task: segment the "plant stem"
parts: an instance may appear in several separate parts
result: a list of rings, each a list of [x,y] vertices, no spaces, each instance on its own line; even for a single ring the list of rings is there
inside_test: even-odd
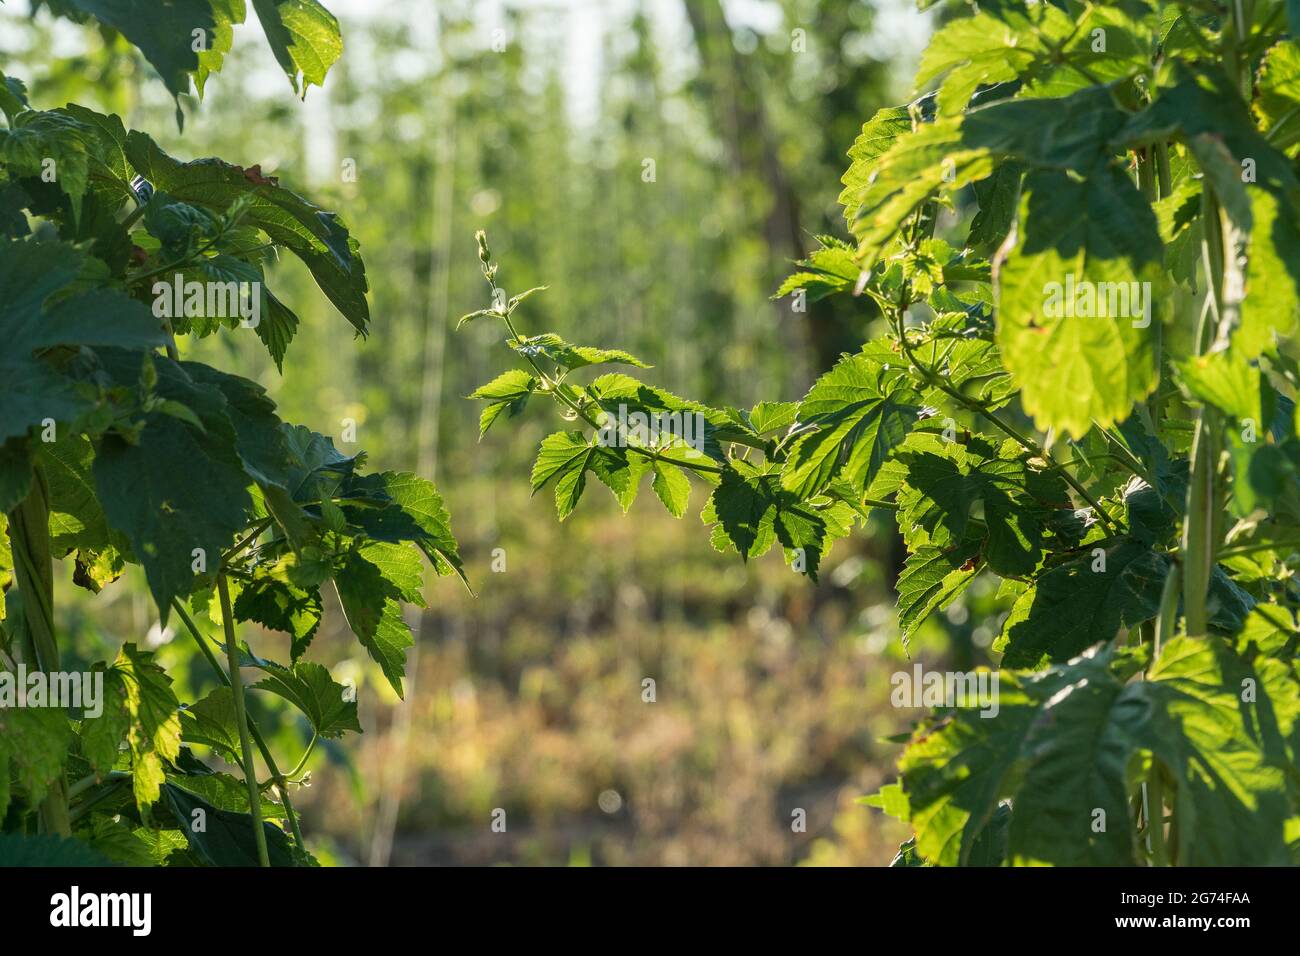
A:
[[[1109,446],[1115,450],[1115,454],[1093,457],[1100,457],[1111,458],[1118,461],[1133,474],[1144,481],[1149,487],[1156,488],[1157,484],[1154,478],[1147,470],[1144,464],[1136,458],[1130,450],[1108,429],[1102,427],[1094,420],[1094,425],[1106,439]],[[1158,393],[1158,389],[1153,393],[1153,397]]]
[[[1222,549],[1217,553],[1220,559],[1249,555],[1258,552],[1270,550],[1276,550],[1281,551],[1289,549],[1300,549],[1300,540],[1282,540],[1270,542],[1262,542]]]
[[[1158,190],[1153,159],[1151,155],[1151,148],[1139,148],[1137,153],[1139,188],[1147,200],[1154,202],[1158,197]]]
[[[147,203],[141,203],[127,216],[122,221],[121,226],[125,231],[129,232],[131,228],[144,214],[146,210]]]
[[[94,774],[88,775],[77,781],[69,787],[68,792],[69,799],[74,799],[90,788],[105,781],[115,781],[130,778],[130,774],[123,771],[109,771],[106,775]]]
[[[1156,621],[1153,645],[1152,663],[1158,659],[1162,649],[1176,634],[1178,601],[1181,582],[1181,565],[1175,560],[1171,565],[1163,587],[1160,608]]]
[[[907,340],[903,317],[906,307],[903,303],[899,303],[896,309],[895,321],[897,334],[903,351],[913,366],[917,368],[928,382],[969,410],[983,417],[1018,443],[1028,451],[1044,460],[1051,469],[1058,470],[1061,476],[1080,497],[1091,506],[1104,526],[1113,534],[1120,530],[1097,501],[1069,471],[1060,465],[1046,448],[1032,438],[1021,433],[995,413],[949,386],[931,369],[920,361],[911,348]]]
[[[1216,559],[1215,524],[1215,486],[1217,413],[1208,404],[1198,411],[1191,453],[1189,484],[1182,539],[1183,602],[1186,634],[1196,637],[1203,636],[1209,627],[1207,607],[1209,584]],[[1203,259],[1209,281],[1207,296],[1213,299],[1218,322],[1211,320],[1209,310],[1203,311],[1194,342],[1197,355],[1203,355],[1217,337],[1217,328],[1228,321],[1228,305],[1225,301],[1225,241],[1220,206],[1208,185],[1203,196],[1202,217],[1204,225]]]
[[[1272,125],[1266,133],[1265,139],[1270,142],[1274,141],[1283,128],[1300,113],[1300,104],[1288,110],[1277,120]]]
[[[263,533],[272,523],[272,519],[268,518],[258,523],[244,538],[239,541],[227,552],[222,557],[222,563],[225,564],[241,553]]]
[[[860,502],[863,506],[895,511],[899,510],[900,506],[896,503],[873,498],[863,497]]]
[[[1167,142],[1161,141],[1155,145],[1155,156],[1160,199],[1166,198],[1172,194],[1171,172],[1169,158],[1169,146]]]
[[[128,773],[121,776],[113,776],[87,798],[71,809],[70,816],[71,821],[75,822],[87,814],[128,782],[129,778]]]
[[[1191,472],[1182,545],[1182,555],[1185,569],[1183,587],[1186,630],[1189,636],[1202,636],[1206,633],[1208,621],[1207,605],[1209,584],[1215,559],[1211,537],[1214,522],[1213,505],[1213,448],[1214,442],[1204,409],[1197,422],[1191,457]]]
[[[1152,755],[1151,762],[1152,766],[1148,781],[1148,809],[1147,830],[1149,838],[1155,866],[1167,867],[1169,863],[1165,834],[1165,823],[1162,774],[1160,762]]]
[[[300,850],[305,850],[305,844],[288,791],[287,779],[279,770],[276,762],[255,720],[248,715],[248,729],[280,793],[292,833]],[[182,604],[174,598],[172,606],[179,616],[210,666],[225,686],[232,687],[232,682],[213,651]]]
[[[168,358],[175,362],[179,360],[179,351],[170,317],[163,317],[161,321],[165,335],[165,350]]]
[[[260,867],[270,867],[269,859],[261,812],[261,803],[244,700],[243,685],[239,670],[238,648],[235,635],[233,615],[226,576],[224,571],[218,573],[217,584],[225,633],[233,702],[250,802],[250,808]]]
[[[591,427],[599,430],[601,426],[580,406],[574,402],[564,393],[562,388],[550,378],[531,355],[523,355],[539,377],[550,389],[552,394]],[[628,445],[626,449],[637,453],[653,461],[659,461],[687,468],[703,473],[722,474],[723,468],[717,466],[689,463],[665,457],[652,451],[633,445]],[[518,342],[523,340],[514,326],[508,313],[502,317],[513,339]]]
[[[319,734],[313,733],[312,737],[296,767],[288,773],[288,778],[295,779],[303,772],[310,757],[319,739]]]
[[[24,637],[23,651],[29,668],[47,673],[57,671],[61,665],[54,626],[53,569],[49,531],[49,492],[43,468],[38,462],[33,469],[32,484],[27,496],[7,515],[16,584],[23,599]],[[66,778],[60,773],[38,808],[44,832],[65,836],[71,835],[71,826]]]
[[[125,277],[129,286],[177,269],[181,269],[196,261],[208,251],[214,247],[221,237],[217,236],[212,238],[190,254],[172,262],[147,271]]]

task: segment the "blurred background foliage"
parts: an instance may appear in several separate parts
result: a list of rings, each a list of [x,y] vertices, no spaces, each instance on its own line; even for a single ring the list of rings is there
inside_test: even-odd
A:
[[[877,107],[902,101],[926,21],[900,5],[848,0],[581,0],[514,3],[336,0],[346,51],[323,88],[297,103],[262,44],[242,41],[178,130],[167,93],[120,37],[58,23],[17,1],[0,8],[0,70],[25,78],[38,108],[76,101],[118,114],[181,158],[217,155],[274,176],[341,214],[361,246],[371,284],[373,335],[362,342],[293,263],[272,270],[270,285],[303,319],[281,376],[251,333],[225,333],[189,345],[192,353],[263,382],[288,418],[343,440],[347,420],[379,468],[418,468],[443,488],[477,596],[438,581],[421,619],[406,704],[399,703],[331,618],[314,643],[339,679],[357,682],[365,735],[314,752],[298,796],[311,844],[323,860],[348,864],[888,864],[905,834],[856,800],[888,779],[897,747],[885,741],[921,714],[889,706],[890,675],[906,663],[892,609],[902,546],[888,517],[835,548],[816,587],[784,567],[776,553],[748,567],[712,551],[696,515],[706,496],[699,487],[682,522],[643,499],[625,519],[612,499],[591,495],[562,527],[547,496],[528,499],[526,473],[540,438],[562,424],[545,408],[478,441],[478,406],[462,399],[507,361],[500,326],[480,322],[452,336],[457,316],[486,305],[472,234],[486,228],[508,293],[549,283],[521,312],[528,332],[555,330],[571,341],[625,348],[653,363],[656,384],[715,405],[798,398],[817,374],[867,337],[874,317],[866,301],[812,303],[804,313],[769,297],[820,233],[843,234],[837,198],[848,146]],[[147,636],[187,696],[207,690],[187,644],[159,630],[142,582],[128,576],[93,598],[71,587],[64,569],[61,625],[85,660],[111,657],[118,643]],[[979,662],[997,627],[995,596],[977,588],[912,640],[914,658],[965,668]],[[300,754],[308,738],[293,716],[255,701],[286,754]],[[280,650],[281,635],[249,633],[254,649]],[[506,834],[488,828],[496,807],[507,811]],[[655,703],[642,701],[644,678],[655,679]]]

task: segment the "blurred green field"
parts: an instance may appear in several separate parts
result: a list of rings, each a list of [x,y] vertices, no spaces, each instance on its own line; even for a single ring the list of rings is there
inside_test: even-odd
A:
[[[625,521],[598,507],[558,530],[543,511],[550,503],[515,496],[509,504],[538,520],[515,523],[497,539],[506,556],[506,572],[477,575],[479,598],[455,597],[426,617],[415,690],[406,713],[361,715],[377,731],[365,739],[356,760],[361,779],[384,782],[379,807],[347,801],[342,777],[331,779],[305,797],[305,811],[341,839],[395,819],[392,861],[406,863],[780,864],[815,858],[853,862],[888,861],[899,841],[853,800],[879,782],[889,748],[874,741],[898,722],[871,676],[885,664],[888,614],[862,605],[830,581],[814,592],[776,561],[747,569],[725,563],[701,543],[698,529],[654,514],[647,500]],[[506,834],[492,833],[486,825],[496,807],[506,811]],[[808,814],[807,833],[791,831],[796,807]],[[654,680],[654,702],[643,693],[646,678]]]
[[[494,535],[463,537],[476,597],[440,581],[426,613],[412,620],[420,635],[405,703],[398,701],[332,607],[312,650],[339,679],[357,684],[364,735],[318,749],[296,798],[314,853],[338,864],[883,865],[906,836],[900,825],[856,801],[889,780],[897,747],[881,738],[906,730],[919,714],[889,706],[889,675],[906,665],[878,547],[892,543],[888,527],[834,551],[820,585],[812,588],[774,555],[746,567],[711,550],[692,517],[676,523],[647,499],[622,516],[612,498],[591,503],[563,526],[555,525],[548,502],[517,484],[500,489]],[[212,686],[188,642],[157,631],[137,586],[122,580],[89,601],[66,591],[80,612],[67,622],[78,652],[91,660],[144,633],[158,643],[162,662],[199,696]],[[918,660],[952,659],[951,637],[971,638],[973,621],[961,605],[941,627],[929,627],[911,647]],[[292,760],[310,736],[300,716],[257,696],[252,706]],[[244,630],[255,653],[285,656],[284,635]],[[507,814],[504,834],[489,828],[498,807]],[[504,552],[504,572],[491,571],[497,547]],[[644,679],[654,679],[654,702],[644,700]]]

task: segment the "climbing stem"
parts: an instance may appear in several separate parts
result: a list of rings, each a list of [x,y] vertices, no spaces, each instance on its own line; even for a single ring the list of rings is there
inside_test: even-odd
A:
[[[240,554],[272,525],[272,519],[268,518],[261,521],[243,538],[239,541],[227,552],[222,557],[223,564],[227,563]]]
[[[897,511],[900,507],[897,503],[868,497],[863,497],[860,502],[863,506],[878,508],[888,510]]]
[[[113,783],[131,778],[131,774],[124,771],[110,771],[106,774],[93,773],[79,779],[68,788],[68,795],[70,800],[78,798],[82,793],[106,782]]]
[[[1203,409],[1197,420],[1191,455],[1191,471],[1182,541],[1184,615],[1187,635],[1202,636],[1206,633],[1208,620],[1207,606],[1209,585],[1215,558],[1212,536],[1214,524],[1214,438],[1208,409]]]
[[[1169,861],[1165,833],[1164,794],[1163,780],[1160,762],[1153,754],[1151,761],[1151,770],[1148,780],[1147,828],[1150,839],[1150,844],[1154,865],[1163,867],[1169,865]]]
[[[296,843],[300,850],[305,850],[305,844],[288,790],[287,778],[279,770],[276,762],[256,722],[249,715],[247,719],[249,731],[280,794],[288,821]],[[226,671],[182,604],[174,599],[172,605],[210,666],[225,686],[232,687],[232,682]]]
[[[952,387],[915,355],[907,339],[904,323],[906,304],[906,299],[897,305],[895,313],[896,333],[903,351],[911,363],[929,383],[969,410],[979,415],[1018,443],[1032,454],[1042,459],[1051,468],[1058,471],[1061,476],[1070,486],[1093,510],[1108,531],[1118,533],[1119,529],[1097,501],[1071,473],[1059,464],[1048,450],[1033,438],[1022,433],[991,410],[966,396]]]
[[[1162,649],[1177,633],[1178,603],[1181,581],[1181,565],[1175,560],[1171,565],[1164,584],[1160,606],[1155,626],[1152,654],[1153,664],[1158,658]]]
[[[1151,433],[1159,438],[1162,434],[1162,401],[1160,383],[1164,359],[1164,331],[1162,322],[1156,321],[1151,330],[1154,364],[1158,381],[1142,409],[1148,419],[1147,425]],[[1147,198],[1152,201],[1169,197],[1172,192],[1172,185],[1168,142],[1161,141],[1148,148],[1147,158],[1148,166],[1154,153],[1155,177],[1156,181],[1147,194]],[[1148,306],[1154,308],[1154,303],[1148,302]]]
[[[539,378],[550,390],[552,394],[591,427],[599,430],[600,426],[582,406],[572,400],[564,391],[560,384],[552,380],[531,355],[525,353],[525,357]],[[686,462],[666,457],[650,450],[629,444],[626,449],[653,461],[659,461],[691,469],[701,473],[722,474],[723,467]],[[523,341],[513,323],[509,314],[502,314],[502,318],[513,340],[517,342]]]
[[[164,316],[161,320],[165,337],[165,350],[168,358],[174,361],[179,361],[179,352],[173,327],[170,318]]]
[[[1292,539],[1288,540],[1257,542],[1250,544],[1221,549],[1218,554],[1220,559],[1248,555],[1270,550],[1281,552],[1291,549],[1300,549],[1300,540]]]
[[[297,765],[287,775],[289,779],[297,779],[303,772],[311,755],[312,754],[319,739],[319,735],[314,733]]]
[[[147,203],[140,203],[120,224],[123,230],[129,232],[131,228],[144,214],[147,207]]]
[[[99,786],[86,798],[70,809],[70,818],[73,823],[79,820],[99,806],[106,800],[128,785],[130,778],[130,774],[113,772],[105,782]]]
[[[1211,575],[1216,559],[1217,543],[1214,539],[1216,516],[1215,472],[1217,465],[1217,435],[1220,423],[1214,408],[1205,405],[1197,414],[1190,459],[1190,474],[1181,546],[1183,601],[1186,633],[1191,636],[1204,636],[1208,623],[1207,601]],[[1231,304],[1226,301],[1226,245],[1220,205],[1208,185],[1203,196],[1204,240],[1202,254],[1209,281],[1207,293],[1214,303],[1214,311],[1203,310],[1194,343],[1197,355],[1204,355],[1218,336],[1220,325],[1229,320]]]
[[[217,586],[221,607],[235,716],[240,739],[242,756],[259,863],[263,867],[269,867],[269,859],[261,812],[261,800],[257,781],[251,740],[246,712],[242,681],[239,670],[239,653],[234,630],[234,621],[227,580],[223,570],[217,577]]]
[[[1156,171],[1150,147],[1138,149],[1138,171],[1139,187],[1144,196],[1150,201],[1154,202],[1158,197],[1158,186],[1156,176]]]
[[[31,487],[26,496],[7,516],[15,579],[22,598],[25,624],[22,650],[29,670],[50,673],[59,670],[60,660],[54,625],[53,567],[49,531],[49,492],[43,468],[38,464],[34,467]],[[66,778],[60,773],[39,806],[39,816],[44,832],[65,836],[71,835],[71,826]]]
[[[1169,144],[1163,141],[1154,145],[1155,153],[1157,176],[1160,198],[1166,198],[1172,194],[1172,186],[1169,156]]]

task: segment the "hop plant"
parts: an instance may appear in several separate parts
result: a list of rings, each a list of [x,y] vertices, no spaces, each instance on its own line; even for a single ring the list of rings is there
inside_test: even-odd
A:
[[[929,616],[957,602],[978,576],[996,577],[1010,607],[996,639],[998,707],[945,705],[917,722],[892,782],[867,801],[913,827],[896,865],[1270,865],[1298,861],[1296,553],[1300,540],[1295,338],[1300,318],[1300,234],[1296,234],[1300,99],[1290,81],[1300,50],[1284,3],[1156,4],[1135,2],[956,5],[921,57],[913,102],[877,111],[852,145],[841,198],[848,238],[824,237],[777,296],[867,298],[885,318],[885,329],[821,376],[800,401],[764,401],[749,409],[704,407],[621,372],[582,380],[589,365],[646,366],[622,350],[570,345],[557,334],[520,335],[516,299],[465,317],[501,321],[521,364],[477,390],[483,432],[542,396],[578,426],[544,438],[531,474],[534,493],[552,485],[560,519],[574,511],[591,474],[628,509],[646,475],[673,516],[687,512],[693,477],[707,497],[699,513],[715,548],[755,560],[779,544],[789,565],[815,581],[833,544],[878,513],[895,521],[909,552],[898,586],[898,626],[904,643]],[[700,413],[705,424],[702,448],[600,438],[608,420],[621,414]],[[961,227],[940,229],[941,213],[974,208]],[[478,250],[493,289],[497,273],[481,232]]]
[[[54,601],[54,557],[71,556],[75,582],[93,592],[138,566],[164,625],[179,620],[222,686],[182,707],[171,678],[152,654],[129,642],[85,677],[104,682],[103,708],[74,722],[61,706],[5,708],[0,737],[0,855],[62,863],[312,864],[291,799],[304,776],[284,771],[245,705],[246,692],[278,696],[303,713],[315,742],[360,732],[355,694],[309,657],[327,591],[336,593],[352,632],[399,696],[412,637],[402,617],[402,604],[421,604],[425,561],[440,575],[465,575],[447,512],[434,485],[412,473],[367,470],[364,453],[344,455],[326,435],[281,420],[262,386],[179,354],[185,336],[257,335],[280,368],[301,322],[267,287],[264,264],[281,251],[297,256],[358,336],[370,331],[365,266],[344,222],[261,172],[217,159],[177,160],[120,119],[73,104],[53,111],[33,108],[21,80],[0,74],[0,328],[5,340],[0,418],[0,521],[13,561],[0,561],[5,597],[0,623],[0,666],[50,676],[62,668]],[[191,46],[193,36],[213,29],[226,36],[245,5],[201,2],[164,5],[133,2],[53,6],[75,20],[97,19],[135,43],[175,96],[204,86],[230,43]],[[316,2],[294,4],[293,36],[279,17],[288,5],[256,4],[272,49],[296,90],[320,83],[342,47],[335,19]],[[284,663],[256,657],[237,638],[238,622],[253,622],[286,635]],[[197,744],[237,767],[243,779],[213,770],[191,750]],[[181,309],[163,300],[170,289],[199,290]],[[243,670],[260,671],[260,680],[245,689]],[[37,834],[74,840],[28,843]],[[259,780],[258,755],[270,776]]]

